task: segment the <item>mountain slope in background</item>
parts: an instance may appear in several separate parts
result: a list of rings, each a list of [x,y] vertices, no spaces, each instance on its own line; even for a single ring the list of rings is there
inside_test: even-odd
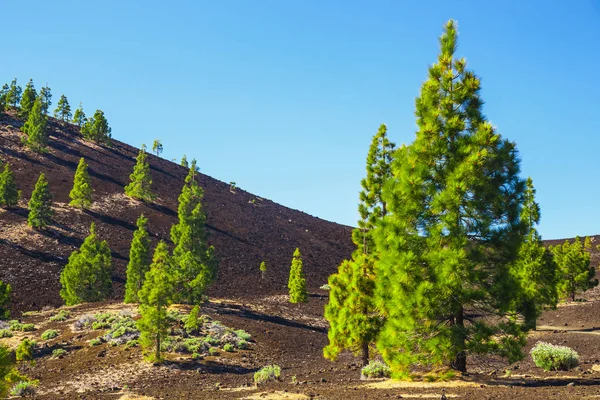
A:
[[[148,160],[150,164],[156,201],[150,204],[133,200],[124,195],[123,187],[128,183],[138,149],[116,140],[110,148],[83,140],[77,127],[49,118],[50,137],[48,153],[40,155],[30,151],[21,144],[20,122],[11,114],[0,116],[0,160],[11,163],[22,197],[20,207],[13,210],[0,210],[0,279],[13,285],[13,311],[23,311],[61,305],[59,275],[72,251],[78,248],[87,235],[91,221],[96,223],[99,237],[107,240],[113,254],[113,285],[115,298],[122,298],[130,245],[137,218],[143,212],[149,219],[148,229],[155,246],[159,239],[169,240],[170,227],[177,221],[178,198],[188,169],[150,154]],[[301,249],[309,289],[315,289],[324,284],[343,259],[349,257],[353,249],[350,227],[326,221],[280,205],[239,189],[231,190],[229,185],[200,173],[197,179],[205,194],[203,202],[211,242],[220,261],[218,279],[209,292],[212,296],[247,299],[259,296],[285,293],[292,254],[297,246]],[[37,232],[27,226],[27,203],[40,172],[45,172],[54,199],[55,223],[44,231]],[[89,211],[81,211],[68,206],[75,170],[81,156],[88,162],[94,193],[94,204]],[[260,261],[266,261],[268,268],[265,278],[261,280]]]

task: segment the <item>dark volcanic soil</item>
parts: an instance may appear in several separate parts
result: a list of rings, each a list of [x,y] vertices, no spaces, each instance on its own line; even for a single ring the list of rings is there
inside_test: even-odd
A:
[[[100,237],[107,240],[113,254],[115,298],[122,298],[130,244],[137,219],[142,212],[149,218],[149,230],[155,241],[169,238],[170,227],[176,222],[177,199],[188,171],[183,167],[153,155],[148,155],[157,200],[152,205],[132,200],[123,194],[123,188],[128,183],[138,149],[113,139],[113,147],[103,147],[83,140],[75,126],[50,119],[49,152],[40,156],[21,145],[20,122],[9,115],[0,116],[0,160],[11,163],[19,188],[23,193],[20,209],[0,211],[0,279],[13,285],[13,311],[37,310],[46,305],[61,306],[59,275],[71,252],[78,248],[87,234],[91,221],[96,223]],[[205,193],[204,205],[211,242],[220,261],[218,278],[209,295],[232,298],[250,298],[254,296],[285,292],[292,254],[298,246],[302,252],[308,286],[314,289],[326,283],[328,277],[352,251],[351,228],[319,219],[299,211],[293,210],[239,189],[231,191],[229,185],[199,173],[198,180]],[[27,203],[40,172],[45,172],[55,203],[55,224],[42,232],[36,232],[26,226]],[[82,212],[68,206],[74,173],[81,156],[88,162],[94,190],[94,204],[91,210]],[[261,279],[259,268],[261,261],[266,261],[268,269],[265,279]]]

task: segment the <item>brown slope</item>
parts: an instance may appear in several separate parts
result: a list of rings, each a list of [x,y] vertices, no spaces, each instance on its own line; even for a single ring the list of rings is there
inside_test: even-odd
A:
[[[114,268],[113,283],[116,298],[122,298],[130,243],[138,216],[143,212],[149,219],[149,230],[155,243],[161,238],[168,240],[171,225],[176,222],[177,201],[187,170],[179,165],[152,155],[148,156],[153,180],[153,190],[158,196],[153,205],[134,201],[123,195],[123,187],[128,183],[138,149],[116,140],[111,148],[99,146],[81,139],[77,127],[50,119],[49,151],[41,156],[28,150],[21,143],[20,122],[11,115],[3,115],[0,119],[0,158],[12,165],[23,200],[17,210],[0,210],[0,279],[13,285],[13,309],[20,311],[61,304],[59,275],[71,252],[77,248],[88,233],[90,222],[96,222],[100,237],[107,240],[112,251]],[[326,283],[327,278],[352,251],[351,228],[323,220],[280,205],[239,189],[232,193],[229,185],[200,173],[198,180],[205,192],[204,205],[212,244],[220,261],[218,279],[209,294],[221,297],[249,298],[285,292],[291,257],[296,246],[301,248],[309,290]],[[55,203],[55,224],[39,234],[26,226],[26,206],[40,171],[46,174]],[[88,162],[94,190],[94,207],[85,213],[67,206],[75,169],[81,156]],[[264,259],[268,266],[266,278],[261,281],[259,265]]]

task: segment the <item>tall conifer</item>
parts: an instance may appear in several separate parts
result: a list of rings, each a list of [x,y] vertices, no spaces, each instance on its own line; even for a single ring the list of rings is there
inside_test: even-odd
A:
[[[151,201],[155,198],[151,191],[152,179],[150,173],[150,167],[147,161],[146,145],[142,145],[142,146],[137,157],[133,172],[130,176],[130,183],[125,188],[125,193],[130,197],[146,201]]]
[[[15,77],[12,81],[8,89],[6,97],[6,103],[5,107],[8,109],[9,107],[16,108],[19,104],[21,97],[22,91],[21,87],[17,84],[17,80]]]
[[[28,218],[28,225],[37,229],[45,227],[51,223],[54,212],[51,207],[52,203],[52,196],[49,189],[48,183],[43,172],[39,176],[30,200],[28,204],[29,211]]]
[[[48,141],[48,134],[46,129],[47,123],[47,117],[43,114],[42,107],[41,96],[38,96],[35,101],[27,120],[22,128],[23,132],[28,136],[24,140],[25,144],[34,151],[40,152],[44,152],[46,149]]]
[[[151,259],[150,239],[146,228],[147,220],[142,213],[136,222],[137,229],[134,233],[133,239],[131,245],[129,257],[129,262],[127,268],[127,276],[126,289],[124,303],[134,303],[139,301],[138,294],[143,285],[146,272],[150,269]]]
[[[101,241],[97,238],[96,228],[93,222],[90,227],[90,233],[84,241],[79,250],[74,251],[70,256],[67,264],[61,273],[60,278],[61,288],[60,295],[67,305],[73,305],[85,302],[95,302],[105,300],[112,292],[112,284],[111,277],[112,273],[111,256],[111,252],[107,243],[105,240]]]
[[[206,218],[202,206],[203,191],[195,180],[195,163],[193,162],[179,198],[178,213],[178,223],[172,227],[170,235],[175,247],[173,251],[175,266],[181,286],[181,301],[193,304],[199,304],[210,284],[216,279],[217,271],[217,261],[214,255],[214,248],[208,244],[208,235],[205,228]]]
[[[55,118],[61,119],[62,121],[66,122],[70,120],[72,116],[71,109],[67,97],[63,94],[62,94],[57,104],[57,108],[55,109],[54,114]]]
[[[374,264],[377,258],[372,232],[376,222],[386,214],[387,210],[386,202],[382,199],[382,187],[391,176],[391,162],[395,144],[388,140],[386,127],[383,123],[372,140],[366,160],[366,177],[361,180],[362,190],[360,194],[359,212],[361,217],[357,228],[353,230],[352,238],[357,248],[350,261],[346,260],[339,266],[337,274],[333,274],[329,279],[330,290],[329,301],[325,309],[325,316],[330,326],[328,333],[329,343],[324,349],[324,357],[334,360],[342,350],[348,349],[355,353],[362,352],[362,360],[363,366],[369,363],[369,345],[374,342],[381,325],[381,317],[376,311],[373,297],[375,284]]]
[[[162,360],[161,351],[161,345],[163,338],[167,337],[169,324],[167,317],[167,308],[173,301],[176,288],[176,282],[171,271],[172,267],[167,245],[162,240],[158,245],[154,253],[153,260],[141,290],[139,291],[140,309],[141,318],[136,322],[141,333],[141,342],[142,346],[146,351],[154,347],[154,354],[150,353],[147,358],[154,362],[159,362]]]
[[[5,207],[10,208],[17,206],[20,196],[20,192],[17,188],[15,180],[14,175],[8,163],[5,163],[3,171],[0,175],[0,205]]]
[[[111,132],[111,128],[109,127],[108,122],[102,110],[97,110],[94,114],[90,119],[85,121],[81,129],[81,133],[86,139],[94,141],[97,143],[102,143],[110,145]]]
[[[79,162],[74,178],[74,182],[72,190],[70,192],[69,196],[71,200],[69,204],[75,207],[85,209],[89,208],[92,203],[92,193],[91,180],[88,171],[88,166],[83,157],[82,157]]]
[[[48,115],[48,111],[52,103],[51,99],[52,97],[51,90],[47,85],[43,87],[42,87],[39,94],[39,97],[41,101],[43,115]]]
[[[21,118],[27,119],[33,107],[35,101],[37,97],[37,93],[34,87],[33,81],[30,79],[25,88],[23,92],[20,104],[21,108],[19,114]]]
[[[303,303],[308,301],[308,294],[306,286],[306,281],[303,269],[303,264],[299,248],[296,249],[293,255],[288,282],[289,296],[289,301],[292,303]]]
[[[413,365],[437,367],[445,365],[460,371],[466,371],[468,353],[493,353],[507,357],[511,361],[521,358],[525,336],[513,309],[519,286],[510,276],[510,266],[515,262],[525,231],[518,215],[523,198],[524,182],[519,176],[519,161],[515,144],[502,138],[481,113],[480,81],[473,72],[467,70],[465,59],[456,58],[457,34],[456,23],[452,20],[447,23],[440,41],[441,50],[437,62],[429,68],[429,75],[416,101],[417,133],[413,143],[395,152],[391,170],[394,178],[385,185],[383,195],[389,211],[374,231],[379,260],[376,264],[376,302],[386,320],[376,342],[380,352],[396,376],[406,374]],[[495,315],[483,320],[479,315]]]
[[[75,111],[73,115],[73,118],[71,122],[75,124],[79,127],[81,128],[87,121],[87,119],[84,111],[82,105],[81,101],[78,107]]]

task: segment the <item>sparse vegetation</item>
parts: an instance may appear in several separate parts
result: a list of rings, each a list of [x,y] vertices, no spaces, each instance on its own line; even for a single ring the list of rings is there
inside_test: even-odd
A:
[[[261,277],[263,280],[265,276],[267,271],[267,266],[265,261],[262,261],[259,268],[261,272]]]
[[[155,139],[153,143],[152,151],[156,154],[157,157],[159,157],[163,150],[163,146],[159,139]]]
[[[367,378],[389,378],[391,374],[390,368],[383,362],[379,361],[371,360],[368,364],[361,369],[361,375]]]
[[[17,361],[33,361],[33,353],[37,343],[27,338],[24,338],[17,347],[15,355]]]
[[[55,358],[62,358],[68,353],[67,350],[66,350],[62,348],[57,348],[52,351],[52,357]]]
[[[232,344],[228,343],[227,343],[223,346],[223,350],[227,352],[233,352],[235,348]]]
[[[22,323],[17,320],[11,320],[10,322],[9,320],[10,329],[11,331],[15,331],[28,332],[33,331],[36,329],[34,324],[30,323]]]
[[[279,365],[268,365],[258,370],[260,371],[255,372],[254,377],[254,382],[257,384],[261,384],[267,382],[271,380],[279,380],[281,373],[281,369]]]
[[[58,331],[53,329],[49,329],[49,330],[44,331],[41,336],[41,339],[44,340],[50,340],[55,338],[59,335]]]
[[[567,346],[559,346],[544,342],[539,342],[531,349],[530,353],[535,365],[547,371],[567,371],[576,367],[579,363],[579,354]]]
[[[92,347],[97,346],[103,343],[103,341],[99,338],[94,338],[89,341],[89,345]]]
[[[69,310],[64,309],[62,309],[48,319],[52,322],[60,322],[65,321],[69,318],[71,314]]]
[[[0,329],[0,338],[9,338],[13,336],[13,333],[8,329]]]
[[[21,381],[14,385],[10,392],[11,396],[26,397],[31,397],[35,395],[36,391],[37,383],[29,381]]]

